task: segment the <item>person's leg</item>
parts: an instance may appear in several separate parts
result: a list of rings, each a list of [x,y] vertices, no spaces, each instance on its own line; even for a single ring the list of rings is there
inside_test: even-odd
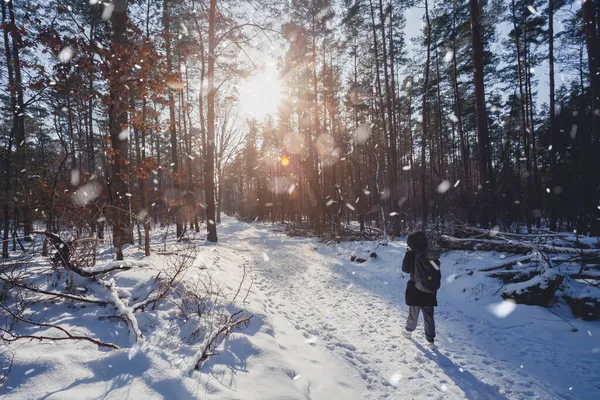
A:
[[[420,306],[409,306],[409,312],[406,324],[406,331],[411,332],[415,330],[417,326],[418,319],[420,310]]]
[[[436,335],[435,334],[434,310],[434,307],[430,306],[425,306],[421,308],[423,312],[424,319],[425,333],[426,338],[429,342],[433,342]]]

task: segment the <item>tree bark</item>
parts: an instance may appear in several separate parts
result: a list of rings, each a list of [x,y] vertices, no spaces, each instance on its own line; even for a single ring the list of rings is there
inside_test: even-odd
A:
[[[131,243],[129,231],[129,220],[125,204],[125,198],[126,186],[124,181],[125,169],[127,162],[127,139],[118,137],[122,130],[128,126],[126,93],[123,89],[121,78],[126,73],[125,68],[121,68],[120,57],[113,57],[112,64],[110,86],[110,102],[109,109],[111,142],[114,152],[114,157],[112,167],[112,181],[114,185],[113,224],[114,238],[117,260],[123,260],[122,246],[127,243]],[[114,11],[112,15],[112,27],[111,44],[114,53],[122,57],[126,56],[127,48],[126,26],[128,21],[126,0],[116,0]]]
[[[14,74],[12,62],[12,57],[9,36],[9,30],[5,25],[3,32],[8,80],[10,91],[11,111],[13,115],[13,123],[9,134],[7,152],[5,159],[5,166],[4,170],[5,176],[5,183],[3,209],[4,219],[3,226],[2,258],[9,258],[9,249],[8,251],[9,240],[10,220],[9,207],[11,184],[11,163],[13,142],[16,122],[16,98],[14,88]],[[1,4],[2,10],[2,20],[7,22],[7,3],[3,1]]]
[[[588,61],[589,77],[592,99],[591,103],[592,117],[592,131],[596,141],[600,140],[600,40],[597,26],[600,22],[595,19],[600,17],[596,15],[599,13],[597,1],[591,0],[582,2],[583,19],[585,35],[585,39],[588,56]]]
[[[525,107],[526,97],[523,91],[523,83],[521,59],[519,32],[516,22],[516,10],[515,1],[512,0],[512,10],[514,37],[516,49],[517,66],[517,70],[519,89],[519,100],[521,116],[521,127],[523,139],[523,148],[524,150],[527,175],[527,190],[525,196],[526,208],[525,206],[527,229],[530,234],[532,230],[532,174],[529,140],[526,112]]]
[[[428,117],[427,98],[429,81],[431,46],[431,29],[428,4],[428,0],[425,0],[426,33],[425,36],[427,49],[426,56],[426,61],[424,77],[424,81],[422,105],[422,129],[423,133],[422,137],[421,160],[421,190],[422,212],[422,230],[426,231],[427,227],[428,213],[428,208],[426,192],[426,149],[428,130]]]
[[[210,0],[208,38],[209,42],[208,61],[208,69],[207,73],[208,77],[207,114],[207,136],[205,165],[206,177],[206,181],[205,185],[206,189],[207,215],[207,229],[208,231],[207,240],[211,242],[218,242],[215,217],[214,168],[214,150],[215,128],[215,96],[214,75],[215,53],[216,42],[215,33],[216,0]]]
[[[27,165],[27,152],[26,135],[24,121],[25,115],[24,92],[22,83],[20,54],[20,50],[22,46],[22,41],[20,32],[16,24],[16,17],[14,9],[14,1],[7,2],[9,22],[7,27],[4,28],[5,32],[8,30],[11,36],[12,54],[12,68],[14,75],[11,90],[11,96],[14,97],[15,103],[13,109],[13,125],[14,145],[16,145],[16,151],[14,157],[17,177],[21,174],[25,172]],[[14,210],[16,215],[20,209],[23,215],[24,229],[24,237],[29,238],[32,231],[32,222],[30,216],[27,196],[22,199],[22,205]],[[22,179],[23,185],[23,195],[27,194],[27,178]],[[14,229],[18,229],[17,225]]]
[[[479,175],[481,188],[480,222],[483,227],[488,228],[490,221],[490,208],[489,188],[493,185],[490,167],[491,169],[487,115],[485,104],[484,78],[483,63],[483,54],[484,48],[479,13],[479,4],[478,0],[470,0],[470,10],[472,41],[475,91],[476,105],[476,118],[478,142],[478,147]]]
[[[380,18],[382,41],[384,76],[386,91],[387,127],[389,139],[388,158],[388,165],[390,169],[389,180],[389,185],[390,197],[389,195],[390,210],[395,210],[397,206],[397,141],[396,132],[393,125],[392,92],[391,88],[387,61],[388,57],[386,41],[385,24],[385,14],[383,8],[383,1],[379,0],[379,6]],[[393,234],[399,234],[399,224],[391,227]],[[398,218],[393,218],[392,221],[398,221]],[[390,25],[391,23],[391,15],[390,17]],[[390,41],[393,39],[390,36]]]
[[[549,20],[548,25],[548,43],[549,65],[549,101],[550,123],[549,127],[550,133],[550,152],[551,184],[553,190],[558,185],[557,178],[558,174],[556,160],[558,143],[557,138],[555,102],[555,88],[554,65],[554,31],[553,27],[554,5],[554,0],[548,0],[548,7]],[[551,207],[550,230],[557,231],[557,223],[558,215],[556,195],[552,189],[551,196]]]
[[[173,186],[175,208],[176,236],[178,240],[183,233],[182,219],[181,188],[180,177],[177,176],[179,171],[178,153],[177,150],[178,146],[175,113],[175,104],[173,92],[174,89],[168,88],[169,120],[169,126],[171,146],[172,170],[173,176],[172,180]],[[170,16],[168,4],[171,2],[164,0],[163,5],[163,14],[164,34],[167,70],[167,79],[173,79],[171,42],[170,31]]]

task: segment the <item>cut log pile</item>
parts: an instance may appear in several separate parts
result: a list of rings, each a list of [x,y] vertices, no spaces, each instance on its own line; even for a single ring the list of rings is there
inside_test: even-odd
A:
[[[600,320],[600,245],[596,244],[584,243],[570,235],[563,235],[546,231],[530,234],[509,233],[482,229],[461,225],[452,236],[444,234],[438,238],[438,246],[450,250],[487,251],[510,254],[501,262],[494,265],[487,265],[469,271],[469,274],[484,273],[503,282],[503,286],[498,290],[503,299],[511,299],[520,304],[535,305],[549,307],[561,298],[569,305],[575,316],[587,320]]]

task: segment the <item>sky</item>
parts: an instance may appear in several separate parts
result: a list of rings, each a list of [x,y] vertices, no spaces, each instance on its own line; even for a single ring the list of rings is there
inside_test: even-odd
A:
[[[410,51],[414,51],[415,47],[412,43],[412,39],[420,35],[423,25],[424,7],[413,7],[406,10],[404,14],[406,18],[406,45]],[[537,105],[538,109],[543,103],[549,103],[549,65],[547,59],[537,66],[536,66],[533,72],[538,81],[537,86]],[[571,5],[560,13],[556,13],[554,17],[554,25],[555,37],[563,31],[564,27],[561,21],[569,15],[569,12],[575,12],[581,7],[580,0],[574,0]],[[509,34],[511,27],[507,24],[502,23],[496,26],[498,41],[500,41]],[[559,68],[555,64],[555,80],[557,90],[563,82],[568,85],[569,78],[562,76],[559,72]],[[560,49],[555,47],[555,58]],[[547,52],[547,46],[543,46],[542,51]]]
[[[262,120],[267,114],[277,114],[277,106],[281,97],[280,85],[277,81],[276,56],[284,53],[284,49],[272,49],[268,53],[251,52],[251,57],[264,67],[258,71],[250,78],[239,84],[240,106],[242,117],[255,117]],[[421,34],[424,23],[424,7],[416,6],[405,10],[404,14],[406,19],[405,38],[407,49],[411,52],[423,50],[413,44],[412,40]],[[537,80],[537,107],[549,102],[549,69],[548,62],[544,61],[540,65],[536,66],[532,72]],[[496,26],[498,41],[499,42],[508,35],[511,29],[510,24],[502,23]],[[562,19],[567,17],[568,12],[564,11],[555,15],[555,36],[563,30]],[[563,82],[568,83],[570,77],[563,77],[557,65],[555,70],[557,90]],[[580,0],[575,0],[570,7],[572,13],[580,8]],[[501,46],[498,42],[495,46],[498,51],[502,51]],[[547,51],[545,45],[540,51]],[[555,53],[559,52],[560,48],[556,48]]]

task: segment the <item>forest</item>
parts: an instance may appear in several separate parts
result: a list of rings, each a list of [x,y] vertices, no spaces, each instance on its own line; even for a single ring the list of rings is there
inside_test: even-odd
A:
[[[4,54],[2,61],[2,129],[3,257],[28,240],[36,229],[56,233],[72,229],[78,237],[102,237],[110,230],[116,247],[144,239],[147,252],[151,222],[174,223],[179,238],[188,230],[208,230],[208,241],[217,241],[216,225],[222,212],[243,218],[307,224],[317,235],[341,236],[343,222],[358,221],[361,230],[373,228],[393,237],[418,227],[442,227],[451,220],[516,232],[543,228],[598,235],[600,210],[600,166],[594,156],[600,149],[600,13],[597,0],[571,3],[559,1],[370,1],[295,0],[290,2],[114,1],[11,1],[2,3]],[[264,60],[278,67],[266,85],[280,85],[279,103],[261,120],[240,108],[240,85],[265,66]],[[424,16],[417,32],[407,29],[406,10]]]
[[[0,176],[2,255],[0,259],[0,397],[43,398],[313,399],[449,398],[453,399],[598,398],[600,291],[600,0],[45,0],[0,0],[3,34],[0,61]],[[426,326],[416,326],[421,311]]]

